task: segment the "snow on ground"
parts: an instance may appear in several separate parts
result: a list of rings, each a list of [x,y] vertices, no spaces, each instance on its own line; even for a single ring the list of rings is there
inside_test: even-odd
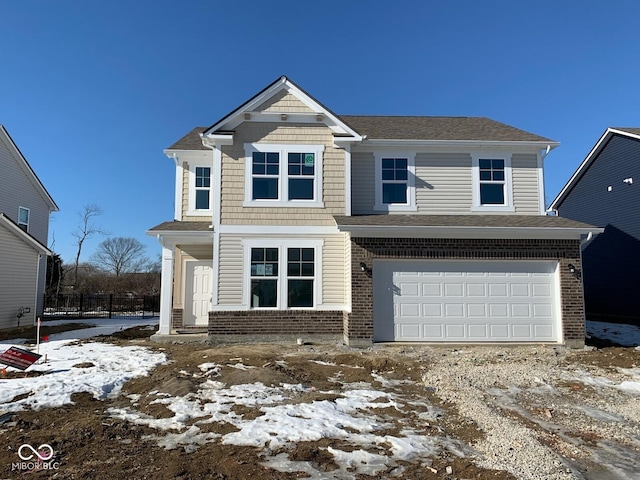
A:
[[[151,318],[92,318],[75,320],[67,319],[48,321],[42,322],[41,327],[41,335],[47,335],[47,325],[51,326],[63,324],[76,323],[90,324],[95,326],[91,328],[72,330],[55,334],[49,335],[49,341],[64,340],[72,340],[85,339],[100,335],[109,335],[115,332],[126,329],[141,326],[157,326],[159,322],[159,317]],[[0,341],[0,345],[19,345],[29,341],[26,339],[13,339],[9,340]]]
[[[395,467],[393,476],[402,476],[403,467],[395,461],[425,462],[444,451],[457,456],[472,455],[471,451],[459,441],[445,435],[427,435],[423,428],[405,426],[399,429],[387,412],[392,411],[408,415],[416,410],[416,402],[389,390],[408,381],[388,379],[374,372],[370,382],[343,383],[340,389],[312,393],[332,398],[303,401],[297,400],[313,391],[309,386],[284,384],[267,386],[259,382],[228,386],[216,379],[223,367],[246,371],[254,368],[232,358],[233,364],[204,363],[198,366],[205,380],[197,392],[178,397],[150,391],[154,403],[164,405],[174,416],[157,419],[137,410],[139,396],[131,396],[131,406],[124,408],[111,408],[106,411],[113,417],[154,428],[158,434],[147,437],[165,448],[183,448],[189,452],[208,442],[258,447],[266,453],[265,465],[280,471],[305,471],[313,478],[324,478],[310,463],[291,460],[282,450],[299,442],[330,439],[336,442],[326,450],[340,467],[331,478],[354,478],[359,474],[374,475],[390,467]],[[87,392],[99,399],[115,396],[129,379],[147,374],[158,365],[167,361],[166,355],[136,346],[123,347],[110,344],[89,342],[81,343],[75,340],[141,325],[157,324],[157,319],[124,320],[120,319],[88,319],[82,321],[95,324],[95,328],[50,335],[50,341],[40,344],[40,352],[47,360],[28,369],[41,375],[0,380],[0,410],[14,411],[29,408],[55,407],[71,402],[72,393]],[[640,345],[640,328],[632,325],[618,325],[599,322],[587,322],[589,335],[623,344]],[[584,383],[606,389],[613,388],[630,395],[640,395],[640,368],[621,371],[627,378],[623,382],[615,383],[608,379],[591,377],[581,372],[575,378]],[[226,434],[211,432],[207,425],[214,423],[230,423],[237,430]],[[429,415],[442,415],[441,411],[424,402],[419,406],[427,428]],[[261,413],[254,418],[233,411],[236,406],[256,408]],[[586,414],[593,416],[599,412],[589,410]],[[371,447],[379,448],[376,454]]]
[[[443,435],[424,435],[424,428],[418,429],[405,426],[398,432],[393,418],[381,412],[391,409],[409,415],[419,406],[428,411],[430,406],[426,402],[409,400],[398,394],[377,389],[390,384],[381,375],[375,374],[370,382],[344,383],[340,390],[320,391],[302,384],[283,384],[268,387],[260,382],[228,386],[217,380],[209,379],[202,383],[198,391],[184,396],[161,396],[150,403],[164,405],[174,416],[167,418],[154,418],[135,409],[138,399],[133,399],[131,407],[107,409],[107,413],[116,418],[156,429],[158,433],[147,437],[168,449],[183,448],[187,451],[195,451],[199,445],[210,442],[260,448],[266,455],[265,465],[283,472],[304,471],[312,478],[326,478],[309,463],[290,460],[287,454],[271,454],[294,446],[300,442],[314,442],[331,438],[336,448],[326,448],[339,466],[339,470],[333,472],[331,478],[355,478],[356,474],[374,475],[393,466],[399,476],[404,470],[396,461],[425,462],[444,451],[461,457],[471,453],[470,449],[457,440]],[[207,425],[213,423],[229,423],[238,430],[224,435],[211,432]],[[246,417],[233,411],[236,405],[256,408],[260,415]],[[205,376],[210,372],[220,372],[221,365],[206,363],[198,366]],[[332,400],[295,401],[310,392],[318,396],[331,396]],[[243,364],[237,363],[226,367],[244,369]],[[336,441],[350,446],[345,452]],[[371,453],[372,446],[378,453]]]
[[[80,392],[88,392],[98,399],[117,395],[124,384],[130,379],[147,374],[159,364],[166,361],[166,355],[162,353],[155,353],[145,348],[132,346],[122,347],[106,343],[80,343],[67,340],[48,341],[40,345],[40,352],[43,356],[38,363],[28,368],[25,378],[0,379],[0,410],[21,410],[25,408],[39,409],[60,406],[71,402],[71,395]],[[18,371],[8,366],[6,371]],[[35,372],[42,373],[36,376]],[[21,398],[14,401],[17,396]]]
[[[620,324],[603,322],[587,320],[586,325],[586,329],[588,337],[595,337],[604,340],[608,340],[623,346],[640,346],[640,327],[635,325],[627,324]]]

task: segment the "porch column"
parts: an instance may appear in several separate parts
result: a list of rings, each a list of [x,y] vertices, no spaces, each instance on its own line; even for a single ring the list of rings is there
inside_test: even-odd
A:
[[[169,335],[171,332],[172,296],[173,272],[174,251],[173,247],[169,248],[163,245],[162,248],[162,264],[161,277],[160,300],[160,306],[159,335]]]

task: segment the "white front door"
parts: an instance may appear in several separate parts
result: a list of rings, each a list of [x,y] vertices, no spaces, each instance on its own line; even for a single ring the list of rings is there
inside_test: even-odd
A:
[[[200,325],[204,326],[208,325],[210,307],[212,296],[212,269],[211,260],[205,261],[187,261],[185,271],[186,278],[185,301],[185,307],[183,323],[186,326]]]
[[[561,339],[557,287],[557,262],[538,261],[460,261],[382,260],[374,262],[374,341],[486,342],[557,342]]]

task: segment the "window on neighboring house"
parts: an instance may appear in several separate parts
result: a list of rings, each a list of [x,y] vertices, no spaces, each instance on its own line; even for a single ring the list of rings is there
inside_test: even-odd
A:
[[[279,196],[279,153],[275,152],[253,152],[252,159],[252,200],[277,200]]]
[[[481,205],[505,205],[505,164],[504,159],[479,159],[480,200]]]
[[[27,208],[23,207],[19,207],[18,218],[18,222],[17,222],[19,227],[26,232],[28,232],[29,228],[30,210]]]
[[[255,308],[264,307],[276,308],[278,304],[278,248],[251,248],[251,307]]]
[[[320,145],[282,145],[260,144],[245,144],[247,162],[246,169],[248,173],[245,183],[245,206],[294,206],[322,207],[321,164],[322,151],[324,147]]]
[[[375,209],[388,211],[397,210],[415,210],[415,188],[414,184],[415,166],[415,156],[413,153],[409,154],[399,155],[381,154],[379,153],[375,155],[376,194],[375,201]]]
[[[473,194],[474,198],[473,203],[475,209],[489,211],[513,211],[511,185],[511,160],[510,155],[502,155],[477,155],[473,157],[473,183],[474,181]]]
[[[211,167],[195,167],[195,210],[209,210],[210,208],[211,171]]]
[[[314,304],[314,277],[315,273],[314,252],[314,248],[287,248],[287,279],[288,307],[312,307]]]

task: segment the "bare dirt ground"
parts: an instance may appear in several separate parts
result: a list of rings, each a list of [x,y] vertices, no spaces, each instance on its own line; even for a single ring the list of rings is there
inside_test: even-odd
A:
[[[112,479],[288,479],[312,477],[301,471],[279,471],[265,465],[267,458],[285,454],[289,460],[309,464],[317,478],[498,479],[542,479],[565,478],[605,479],[632,478],[640,469],[640,397],[615,388],[628,378],[627,370],[640,367],[640,351],[632,348],[606,348],[589,351],[573,351],[558,347],[446,347],[382,346],[360,351],[337,345],[252,344],[217,346],[202,344],[156,344],[144,339],[150,331],[132,329],[100,340],[123,345],[141,345],[165,352],[171,361],[156,368],[149,376],[131,380],[116,399],[96,400],[88,394],[74,394],[73,405],[37,411],[18,411],[0,426],[0,478]],[[309,403],[340,398],[344,384],[369,384],[380,374],[387,382],[374,384],[376,389],[392,392],[402,408],[386,408],[375,413],[386,421],[382,434],[394,435],[407,429],[449,440],[460,448],[441,448],[426,461],[395,460],[374,475],[360,474],[356,468],[340,468],[330,450],[352,451],[357,448],[346,438],[295,442],[274,452],[264,448],[225,444],[218,439],[238,429],[230,423],[221,421],[199,426],[218,438],[194,448],[164,448],[157,440],[161,432],[152,427],[113,417],[112,410],[130,408],[135,397],[135,409],[153,420],[174,416],[163,403],[153,402],[160,394],[183,397],[197,391],[207,379],[202,374],[203,359],[223,366],[216,379],[229,386],[260,382],[265,385],[300,384],[309,387],[287,400],[292,403]],[[54,471],[11,472],[11,464],[16,461],[16,447],[24,443],[52,445],[59,468]],[[234,413],[248,420],[264,414],[259,405],[235,405]],[[390,445],[378,444],[365,448],[373,454],[392,456]],[[251,369],[230,368],[239,360]]]

